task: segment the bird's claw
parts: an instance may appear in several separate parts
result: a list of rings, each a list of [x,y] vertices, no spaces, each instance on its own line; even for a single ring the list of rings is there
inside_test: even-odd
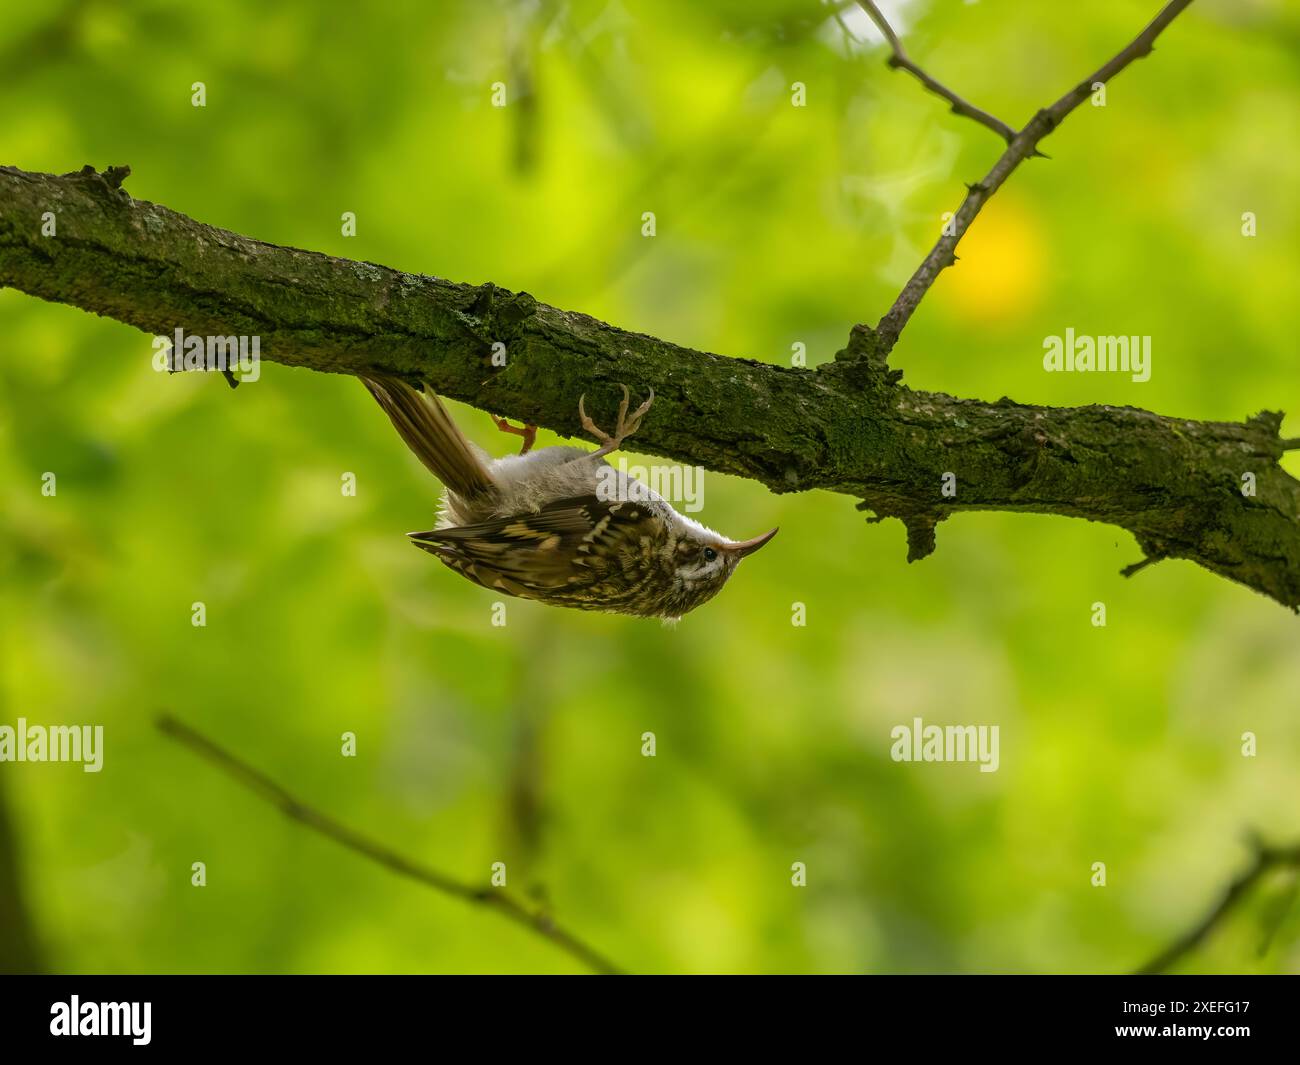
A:
[[[584,404],[585,393],[580,397],[579,404],[580,421],[584,429],[602,444],[592,457],[600,457],[618,449],[626,439],[637,431],[642,420],[654,401],[654,390],[650,388],[648,399],[629,415],[630,395],[628,387],[622,384],[623,397],[620,403],[614,434],[608,434],[599,428],[586,413]]]
[[[520,454],[525,454],[534,446],[537,430],[537,425],[527,424],[518,427],[510,423],[508,419],[494,415],[489,415],[500,432],[519,436],[523,438]]]

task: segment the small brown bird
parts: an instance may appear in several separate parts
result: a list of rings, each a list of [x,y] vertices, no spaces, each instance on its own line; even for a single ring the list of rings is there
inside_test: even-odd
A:
[[[583,427],[601,442],[595,452],[561,445],[532,450],[536,427],[515,428],[504,419],[494,419],[499,429],[525,437],[521,453],[494,460],[466,439],[434,393],[418,391],[397,377],[361,378],[410,449],[445,486],[436,529],[408,534],[415,544],[467,578],[488,589],[557,606],[675,620],[714,597],[743,559],[770,541],[777,529],[748,541],[733,542],[681,514],[646,485],[609,465],[604,459],[634,433],[653,402],[653,394],[629,416],[629,395],[626,386],[613,435],[604,433],[588,417],[580,397],[579,412]]]

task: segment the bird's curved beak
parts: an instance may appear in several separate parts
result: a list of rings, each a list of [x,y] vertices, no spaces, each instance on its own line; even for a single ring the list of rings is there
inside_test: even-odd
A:
[[[763,546],[777,534],[780,528],[775,528],[770,531],[747,541],[735,542],[728,542],[723,549],[733,554],[739,559],[753,553]]]

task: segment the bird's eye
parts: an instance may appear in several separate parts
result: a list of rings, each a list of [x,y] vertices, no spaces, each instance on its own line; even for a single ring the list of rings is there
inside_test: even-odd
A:
[[[707,562],[711,562],[717,558],[717,551],[710,547],[704,547],[702,554],[703,559]]]

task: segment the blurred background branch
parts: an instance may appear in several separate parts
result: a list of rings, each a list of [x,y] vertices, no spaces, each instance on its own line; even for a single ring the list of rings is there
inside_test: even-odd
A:
[[[31,914],[25,900],[25,887],[22,881],[19,844],[13,819],[6,799],[3,776],[0,776],[0,974],[26,974],[43,972],[45,968],[38,946]]]
[[[417,882],[437,892],[471,904],[483,906],[543,937],[599,974],[617,974],[621,971],[616,965],[575,935],[555,923],[545,909],[529,906],[500,888],[465,883],[407,857],[353,830],[321,811],[300,801],[267,775],[255,769],[189,726],[169,715],[162,715],[156,723],[160,731],[205,759],[250,791],[279,809],[285,816],[392,872]]]
[[[1243,901],[1255,886],[1271,874],[1283,870],[1290,870],[1293,874],[1300,873],[1300,844],[1281,847],[1269,846],[1257,838],[1252,838],[1253,858],[1248,868],[1231,883],[1221,900],[1205,914],[1203,918],[1139,970],[1138,975],[1164,973],[1200,945]],[[1262,947],[1266,948],[1277,926],[1285,915],[1285,906],[1279,906],[1272,928],[1264,939]],[[1287,904],[1294,899],[1295,883],[1282,899]]]
[[[550,813],[547,795],[548,734],[556,698],[554,668],[555,659],[563,652],[554,629],[544,624],[531,627],[527,638],[531,653],[514,664],[510,700],[510,744],[509,763],[503,783],[502,845],[509,867],[520,871],[525,894],[540,907],[549,905],[549,892],[542,874],[546,836]]]

